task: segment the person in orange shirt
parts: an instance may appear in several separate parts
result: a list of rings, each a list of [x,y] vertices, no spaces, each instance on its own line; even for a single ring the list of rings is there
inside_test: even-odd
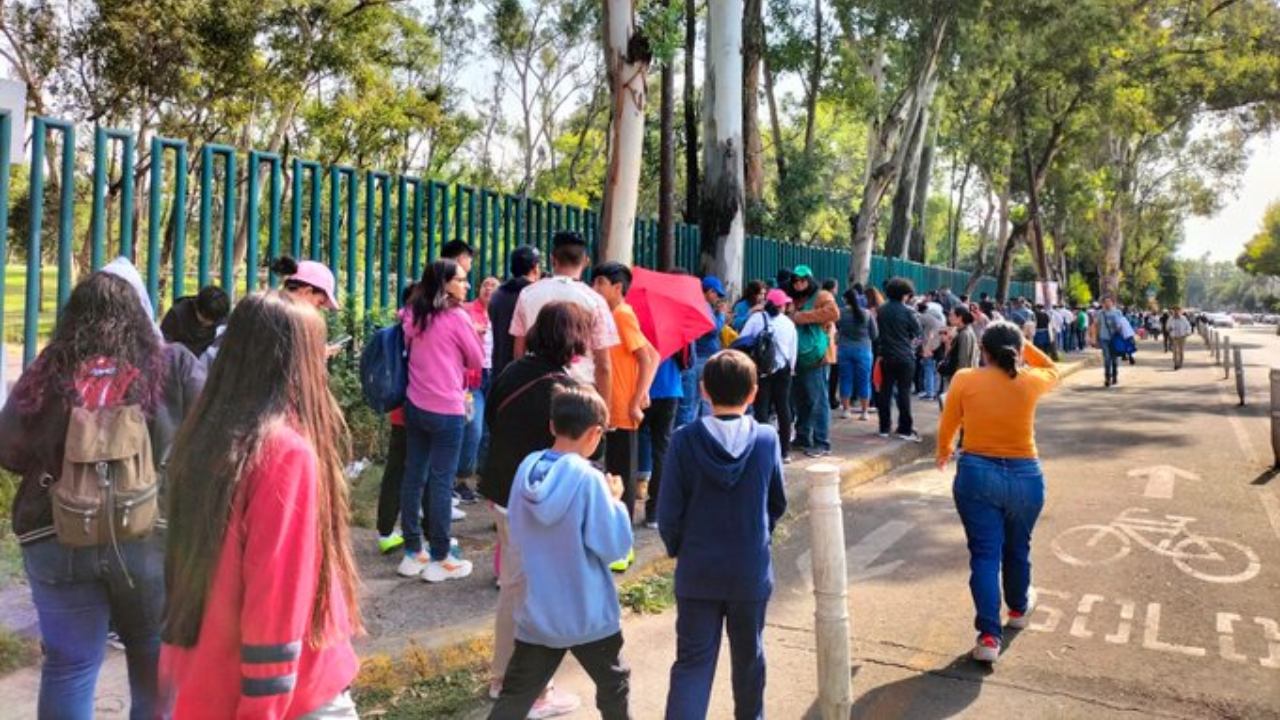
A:
[[[644,418],[644,412],[650,404],[649,391],[660,361],[658,353],[641,331],[636,313],[623,299],[633,277],[628,266],[615,262],[605,262],[593,270],[593,287],[606,301],[611,310],[621,343],[609,349],[613,368],[609,408],[610,412],[609,431],[606,438],[605,463],[607,472],[621,477],[624,484],[623,502],[629,513],[634,513],[636,488],[635,477],[637,465],[637,431]]]
[[[1025,628],[1037,600],[1030,582],[1030,539],[1044,502],[1044,479],[1034,439],[1034,416],[1039,399],[1056,385],[1061,375],[1050,357],[1025,340],[1019,327],[1004,321],[991,323],[980,338],[984,367],[960,370],[954,376],[939,423],[936,457],[938,469],[943,470],[952,455],[956,433],[962,430],[962,451],[953,488],[954,500],[964,527],[970,553],[970,587],[976,610],[975,627],[979,634],[972,656],[978,661],[993,662],[999,658],[1002,639],[1000,618],[1001,580],[1011,628]]]

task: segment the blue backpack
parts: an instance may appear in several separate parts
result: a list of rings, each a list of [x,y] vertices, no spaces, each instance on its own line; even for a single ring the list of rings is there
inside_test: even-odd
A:
[[[378,413],[387,413],[403,405],[405,401],[408,382],[407,351],[403,327],[398,323],[374,332],[363,350],[360,359],[360,378],[362,393],[367,404]]]

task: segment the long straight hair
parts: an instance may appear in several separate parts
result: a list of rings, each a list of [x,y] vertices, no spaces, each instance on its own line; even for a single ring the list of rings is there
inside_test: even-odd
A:
[[[437,314],[460,304],[457,300],[447,293],[447,285],[456,276],[459,265],[451,259],[439,259],[428,265],[424,270],[421,280],[416,285],[408,301],[413,315],[413,321],[419,329],[424,328]]]
[[[313,604],[309,640],[313,647],[323,643],[332,583],[336,581],[345,593],[353,629],[360,630],[356,572],[349,539],[349,504],[341,463],[349,448],[347,426],[329,389],[325,357],[325,325],[320,313],[276,290],[244,297],[230,316],[221,349],[195,408],[190,412],[175,442],[168,475],[168,548],[165,561],[167,600],[161,635],[166,643],[187,647],[196,645],[217,559],[227,531],[236,487],[259,460],[263,443],[281,424],[291,426],[310,443],[317,457],[317,539],[320,556],[320,573]]]

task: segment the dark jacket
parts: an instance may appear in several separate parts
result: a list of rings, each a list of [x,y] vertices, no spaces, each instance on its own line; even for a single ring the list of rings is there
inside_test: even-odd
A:
[[[486,396],[485,421],[490,433],[490,443],[487,457],[478,487],[479,493],[499,506],[506,507],[515,476],[520,464],[530,453],[551,447],[554,441],[549,429],[551,396],[557,386],[574,384],[564,369],[534,355],[527,355],[510,363],[493,381]]]
[[[903,303],[891,301],[880,306],[876,320],[879,333],[878,354],[887,361],[906,363],[914,362],[917,347],[923,335],[921,324],[918,314]]]
[[[658,501],[659,531],[669,556],[676,558],[675,595],[682,598],[752,602],[767,600],[773,588],[771,533],[786,509],[779,441],[775,428],[747,418],[738,419],[737,439],[742,442],[740,451],[734,454],[707,427],[708,422],[719,422],[714,418],[698,420],[683,427],[674,434],[666,456]]]
[[[201,323],[196,310],[196,296],[186,296],[178,299],[165,315],[160,326],[166,342],[182,344],[197,357],[204,353],[215,338],[217,327],[212,325],[207,326]]]
[[[70,399],[61,394],[47,392],[41,407],[30,413],[23,413],[18,407],[18,398],[27,393],[21,377],[0,414],[0,466],[22,477],[13,505],[12,518],[13,532],[23,545],[53,536],[52,512],[48,484],[61,472],[66,433],[71,411]],[[204,383],[203,365],[182,345],[170,344],[165,347],[165,377],[161,384],[161,394],[156,407],[147,415],[156,470],[163,471],[173,441],[186,413],[191,409]]]
[[[488,314],[492,328],[493,342],[491,361],[491,376],[496,378],[513,358],[514,338],[509,331],[519,294],[532,282],[524,277],[518,277],[507,281],[494,291],[488,307]]]
[[[840,318],[837,322],[838,342],[840,346],[866,347],[875,342],[878,336],[878,332],[875,318],[867,309],[861,309],[857,315],[852,307],[844,307],[840,313]]]

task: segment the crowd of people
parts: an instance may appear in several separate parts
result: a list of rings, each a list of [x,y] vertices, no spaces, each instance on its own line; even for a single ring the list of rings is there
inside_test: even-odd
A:
[[[577,709],[581,700],[554,687],[553,676],[566,651],[574,654],[597,684],[597,707],[605,718],[627,718],[629,683],[613,575],[633,563],[636,532],[656,531],[676,564],[677,652],[667,696],[667,717],[705,717],[722,633],[729,634],[737,717],[760,717],[765,676],[762,631],[772,584],[770,537],[787,506],[782,469],[799,453],[816,458],[830,454],[832,421],[878,421],[879,436],[918,443],[912,401],[937,402],[942,409],[937,460],[944,466],[962,436],[955,497],[971,548],[978,659],[995,660],[1000,651],[1000,568],[1011,623],[1023,622],[1034,604],[1026,553],[1044,493],[1033,433],[1034,404],[1057,380],[1055,357],[1100,346],[1110,387],[1135,326],[1167,337],[1177,365],[1191,325],[1176,308],[1167,318],[1127,317],[1109,300],[1089,309],[961,296],[944,287],[921,294],[904,278],[844,290],[803,264],[750,283],[733,299],[716,276],[699,279],[708,330],[664,358],[627,301],[633,270],[617,262],[591,267],[587,245],[576,232],[553,237],[548,275],[535,246],[514,248],[506,281],[487,277],[471,292],[472,247],[451,241],[400,298],[407,381],[403,406],[392,411],[377,512],[378,550],[399,556],[398,574],[434,583],[464,579],[474,572],[451,526],[483,500],[498,532],[494,574],[499,593],[489,691],[495,719],[549,718]],[[277,259],[282,289],[251,294],[235,304],[216,286],[177,300],[159,323],[136,269],[123,257],[77,283],[48,344],[20,379],[0,415],[0,465],[23,476],[13,514],[45,646],[39,716],[88,719],[107,632],[117,633],[127,655],[134,717],[355,717],[349,688],[359,666],[350,641],[362,628],[343,465],[348,453],[344,419],[328,389],[326,360],[342,349],[326,337],[325,313],[338,308],[335,277],[323,263]]]

